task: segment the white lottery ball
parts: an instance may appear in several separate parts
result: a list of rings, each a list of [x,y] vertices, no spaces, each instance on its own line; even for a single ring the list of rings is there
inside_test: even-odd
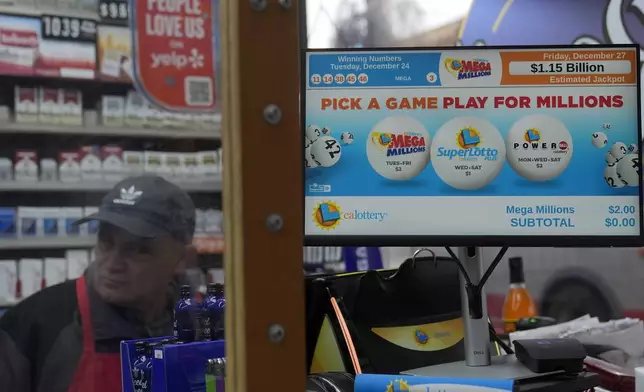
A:
[[[464,190],[474,190],[482,188],[491,183],[498,175],[504,164],[506,153],[506,148],[502,136],[496,127],[486,119],[475,117],[457,117],[444,124],[437,132],[432,143],[432,164],[438,176],[447,184],[454,188]]]
[[[513,124],[507,136],[506,145],[509,164],[515,172],[525,179],[532,181],[549,181],[559,176],[569,165],[573,152],[573,146],[571,134],[562,122],[551,116],[537,114],[523,117]]]
[[[305,148],[304,161],[305,159],[305,167],[308,168],[313,168],[319,166],[319,164],[315,161],[311,155],[311,153],[312,145],[309,145],[309,146]]]
[[[386,117],[374,126],[367,137],[366,150],[368,160],[373,169],[385,179],[403,181],[413,178],[422,172],[427,166],[430,159],[430,137],[423,124],[413,118],[405,116]]]
[[[326,167],[330,167],[337,163],[341,156],[341,145],[336,139],[330,136],[322,136],[311,145],[311,157],[319,166]]]
[[[615,165],[617,174],[624,183],[628,186],[634,187],[639,185],[639,178],[640,162],[638,154],[628,154]]]
[[[346,145],[349,145],[353,143],[354,139],[354,137],[352,133],[348,132],[343,132],[340,138],[342,143]]]
[[[606,181],[607,185],[613,188],[621,188],[625,186],[624,182],[618,177],[616,165],[609,165],[604,170],[604,180]]]
[[[629,154],[636,153],[637,153],[639,149],[637,144],[631,144],[627,147]]]
[[[607,165],[611,166],[616,164],[618,160],[608,151],[605,158]]]
[[[598,148],[602,148],[606,146],[608,142],[608,138],[604,132],[596,132],[592,134],[592,145]]]
[[[611,147],[609,153],[618,161],[622,159],[628,152],[627,147],[624,143],[620,142],[615,142]]]
[[[330,128],[326,127],[323,127],[321,130],[321,135],[329,136],[331,133],[331,132]]]
[[[316,125],[309,125],[306,130],[305,133],[306,138],[312,143],[316,141],[321,135],[321,128]]]

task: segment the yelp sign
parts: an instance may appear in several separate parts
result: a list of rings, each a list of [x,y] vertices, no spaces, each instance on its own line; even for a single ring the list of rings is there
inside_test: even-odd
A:
[[[199,52],[196,48],[193,48],[189,54],[178,53],[174,51],[167,53],[150,53],[151,61],[151,68],[171,67],[180,70],[188,66],[194,69],[201,69],[204,65],[204,55]]]

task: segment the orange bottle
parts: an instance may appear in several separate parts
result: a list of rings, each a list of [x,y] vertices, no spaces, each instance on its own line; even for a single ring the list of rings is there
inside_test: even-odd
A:
[[[526,287],[524,275],[522,257],[514,257],[509,259],[510,279],[510,284],[508,293],[505,299],[503,310],[503,315],[504,329],[507,334],[516,330],[516,323],[520,318],[524,318],[537,316],[537,311],[535,303],[532,297]]]

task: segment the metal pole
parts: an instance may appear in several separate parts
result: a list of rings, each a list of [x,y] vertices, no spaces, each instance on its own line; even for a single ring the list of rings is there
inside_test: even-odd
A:
[[[465,280],[461,273],[460,277],[461,289],[461,299],[463,315],[464,327],[465,361],[467,366],[489,366],[491,363],[488,322],[488,315],[484,292],[481,293],[483,300],[483,317],[479,319],[472,319],[470,315],[468,297]],[[475,247],[459,247],[457,255],[469,277],[473,285],[478,284],[482,276],[482,253],[481,248]]]
[[[299,20],[299,36],[300,48],[304,49],[308,48],[308,34],[307,11],[307,0],[303,0],[298,2],[299,7],[298,11],[299,15],[298,14]],[[301,71],[304,72],[304,70]]]

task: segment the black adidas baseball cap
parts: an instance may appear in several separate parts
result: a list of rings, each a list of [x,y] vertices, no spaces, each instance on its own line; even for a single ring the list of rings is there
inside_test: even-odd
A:
[[[80,224],[92,221],[97,221],[111,224],[138,236],[146,238],[154,238],[169,234],[178,240],[187,242],[191,241],[195,228],[195,207],[189,195],[179,187],[159,176],[147,175],[126,178],[120,182],[103,198],[98,212],[78,220],[74,224]]]

